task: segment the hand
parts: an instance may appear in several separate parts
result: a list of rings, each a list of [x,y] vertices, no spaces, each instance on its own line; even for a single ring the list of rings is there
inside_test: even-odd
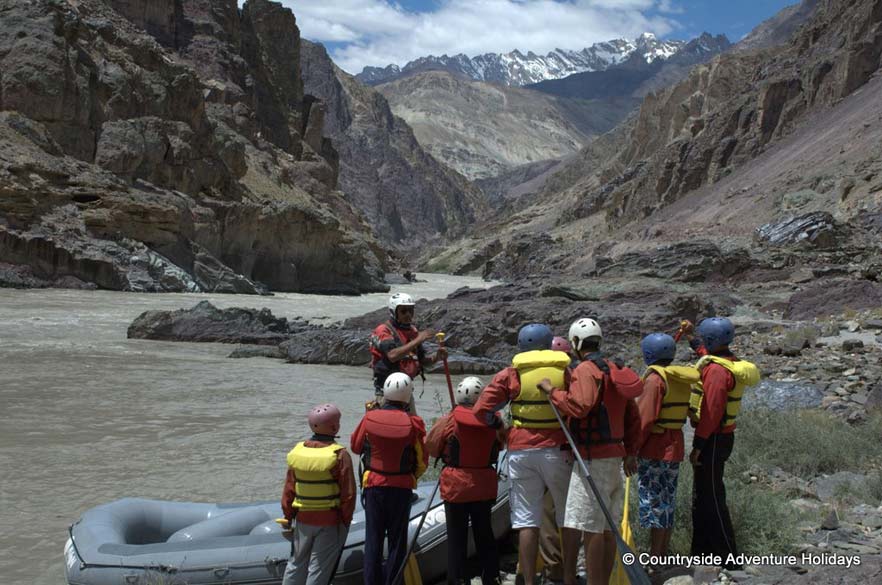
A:
[[[623,469],[627,477],[631,477],[635,473],[637,472],[638,464],[636,456],[626,456],[623,461]]]
[[[436,362],[442,361],[442,360],[447,358],[448,352],[445,347],[439,347],[434,356],[433,361]]]
[[[434,338],[436,332],[431,329],[426,329],[418,332],[416,339],[421,343]]]
[[[701,466],[700,458],[701,450],[693,448],[690,453],[689,460],[693,467]]]
[[[544,378],[537,384],[537,388],[546,394],[550,394],[553,389],[553,386],[549,378]]]

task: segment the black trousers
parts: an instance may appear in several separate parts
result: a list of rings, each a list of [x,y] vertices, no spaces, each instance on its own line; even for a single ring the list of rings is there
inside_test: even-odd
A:
[[[729,554],[738,555],[729,509],[726,502],[726,492],[723,480],[725,464],[732,452],[734,441],[734,433],[724,434],[719,433],[710,436],[700,455],[700,465],[693,468],[694,472],[692,507],[692,522],[693,528],[691,548],[691,555],[711,554],[720,555],[727,568],[741,568],[732,563],[726,563],[726,558]]]
[[[491,512],[494,499],[476,502],[462,503],[444,503],[448,540],[448,566],[447,581],[450,585],[469,581],[470,577],[467,573],[468,529],[471,520],[472,533],[481,567],[482,585],[494,585],[499,575],[499,558],[491,522]]]
[[[363,570],[365,585],[392,585],[392,581],[405,562],[408,529],[411,505],[411,490],[406,488],[386,487],[371,487],[363,490],[365,518],[365,537]],[[383,561],[383,542],[388,536],[388,557],[384,565]]]

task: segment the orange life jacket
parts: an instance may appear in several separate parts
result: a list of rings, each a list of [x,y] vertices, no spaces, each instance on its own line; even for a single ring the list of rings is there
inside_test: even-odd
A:
[[[381,408],[367,412],[365,416],[365,425],[366,437],[362,454],[362,462],[366,470],[387,475],[399,475],[412,474],[416,469],[416,453],[414,448],[415,432],[410,416],[403,410],[392,408]]]
[[[454,434],[448,441],[444,461],[447,466],[459,468],[487,468],[496,463],[498,455],[498,446],[496,438],[496,430],[480,422],[475,416],[471,409],[460,405],[453,410]]]

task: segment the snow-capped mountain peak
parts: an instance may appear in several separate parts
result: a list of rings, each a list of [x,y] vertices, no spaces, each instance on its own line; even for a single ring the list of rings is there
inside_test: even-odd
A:
[[[559,79],[577,73],[604,70],[639,56],[648,64],[660,59],[668,60],[687,46],[687,42],[674,40],[661,41],[653,33],[645,32],[633,40],[615,39],[574,51],[557,48],[545,55],[540,55],[528,50],[525,54],[517,49],[502,54],[488,53],[470,58],[462,54],[451,57],[447,55],[421,57],[401,67],[393,64],[384,68],[367,67],[355,77],[368,84],[379,84],[407,75],[428,70],[444,70],[476,80],[514,86],[523,86],[547,80]],[[697,41],[707,38],[714,42],[714,38],[706,33]]]

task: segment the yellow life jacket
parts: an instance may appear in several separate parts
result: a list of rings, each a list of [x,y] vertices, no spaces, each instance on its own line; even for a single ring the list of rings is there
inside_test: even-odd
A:
[[[651,431],[657,434],[663,433],[667,429],[680,429],[687,420],[691,397],[692,385],[700,382],[700,373],[695,367],[681,366],[658,366],[654,365],[649,367],[643,377],[644,381],[651,372],[657,373],[665,383],[666,390],[658,417]]]
[[[745,388],[756,385],[760,381],[761,375],[757,366],[751,362],[744,360],[733,361],[712,355],[706,355],[697,362],[695,366],[700,372],[711,363],[719,364],[732,373],[735,383],[728,393],[727,400],[726,412],[721,422],[721,428],[734,423],[740,411],[743,393]],[[697,381],[693,386],[690,398],[689,415],[691,419],[697,423],[700,419],[701,404],[703,399],[703,389],[701,381]]]
[[[512,364],[518,373],[520,382],[520,393],[511,405],[513,425],[517,427],[536,428],[557,428],[559,424],[545,394],[537,388],[537,384],[547,377],[555,388],[563,388],[565,383],[565,371],[570,363],[570,356],[564,352],[548,350],[534,350],[515,354]]]
[[[292,503],[293,507],[299,510],[314,511],[330,510],[340,506],[340,490],[338,482],[333,478],[331,471],[338,460],[337,452],[345,447],[336,443],[325,447],[307,447],[304,442],[300,442],[287,454],[287,462],[289,467],[294,470],[296,479],[295,486],[296,494]]]

